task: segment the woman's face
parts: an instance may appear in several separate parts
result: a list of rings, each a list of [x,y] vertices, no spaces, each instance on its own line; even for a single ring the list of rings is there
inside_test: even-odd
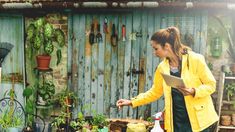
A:
[[[167,57],[167,50],[166,50],[159,44],[155,41],[151,41],[151,45],[153,49],[153,54],[158,57],[160,58],[164,58]]]

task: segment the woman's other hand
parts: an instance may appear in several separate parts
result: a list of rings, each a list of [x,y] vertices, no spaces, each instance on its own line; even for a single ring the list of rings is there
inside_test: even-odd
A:
[[[185,96],[186,96],[190,95],[195,96],[195,90],[196,89],[192,88],[178,87],[177,89]]]
[[[116,102],[116,106],[120,109],[119,110],[124,106],[128,106],[132,105],[131,101],[126,99],[120,99]]]

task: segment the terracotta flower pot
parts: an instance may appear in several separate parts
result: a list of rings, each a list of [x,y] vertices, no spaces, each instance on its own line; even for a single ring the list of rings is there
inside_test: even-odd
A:
[[[223,115],[225,116],[221,116],[221,125],[226,126],[232,125],[231,124],[231,116],[227,115]]]
[[[51,57],[52,56],[42,55],[38,55],[37,57],[36,55],[37,63],[37,68],[41,70],[48,70],[49,68]]]
[[[235,63],[233,63],[230,68],[233,74],[235,74]]]

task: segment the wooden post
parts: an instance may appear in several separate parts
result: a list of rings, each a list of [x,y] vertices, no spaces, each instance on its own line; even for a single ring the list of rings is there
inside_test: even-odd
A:
[[[1,83],[1,71],[2,67],[0,67],[0,85]]]

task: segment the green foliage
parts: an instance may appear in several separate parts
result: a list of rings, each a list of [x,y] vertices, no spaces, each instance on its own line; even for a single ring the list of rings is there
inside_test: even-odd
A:
[[[65,45],[65,38],[64,40],[65,36],[62,30],[56,29],[55,32],[54,32],[56,37],[55,38],[58,43],[59,46],[62,47]]]
[[[88,124],[85,120],[85,119],[82,113],[80,112],[79,111],[77,119],[73,121],[71,121],[69,125],[75,130],[82,130],[82,128]]]
[[[101,114],[96,114],[93,118],[92,125],[94,126],[98,126],[98,128],[102,128],[106,126],[108,126],[109,122],[107,120],[106,116]]]
[[[26,40],[27,44],[31,50],[30,56],[32,57],[32,56],[34,52],[34,55],[40,54],[41,55],[49,55],[53,52],[55,48],[54,48],[56,45],[56,49],[59,50],[65,45],[65,35],[63,31],[61,29],[57,28],[58,29],[53,28],[53,25],[47,21],[45,21],[47,20],[43,17],[40,18],[34,19],[29,22],[30,23],[27,27],[26,34],[27,34],[27,38]],[[59,60],[57,63],[60,62]]]
[[[28,98],[32,95],[33,91],[31,88],[28,87],[24,89],[23,94],[24,97]]]
[[[235,83],[233,82],[234,83],[229,83],[225,84],[225,88],[227,91],[228,96],[230,96],[230,97],[234,95],[235,91]]]
[[[11,115],[8,111],[7,113],[8,110],[4,111],[3,115],[0,116],[0,121],[1,127],[5,129],[8,128],[13,127],[17,127],[23,125],[23,123],[20,118],[16,116],[12,116],[12,113]]]
[[[149,122],[154,122],[154,121],[153,117],[148,117],[146,120]]]
[[[53,82],[51,81],[48,81],[44,82],[44,84],[39,85],[38,89],[38,93],[40,97],[42,97],[43,100],[46,101],[46,105],[51,105],[53,97],[54,97],[55,91],[55,86]]]
[[[55,100],[59,100],[60,104],[63,106],[68,107],[72,107],[67,105],[73,105],[71,104],[66,104],[69,103],[65,101],[68,99],[74,101],[71,103],[75,104],[77,100],[77,97],[73,91],[71,91],[67,88],[63,90],[54,97],[58,98]]]
[[[35,87],[33,86],[29,87],[26,87],[23,92],[23,97],[25,97],[26,98],[25,111],[27,114],[26,118],[26,122],[28,126],[32,126],[33,118],[32,114],[34,114],[35,106],[35,104],[36,96],[34,96],[35,94]]]
[[[63,112],[61,112],[61,114],[53,120],[52,124],[50,124],[54,127],[59,128],[59,127],[61,124],[65,124],[66,122],[66,120],[67,114]]]

